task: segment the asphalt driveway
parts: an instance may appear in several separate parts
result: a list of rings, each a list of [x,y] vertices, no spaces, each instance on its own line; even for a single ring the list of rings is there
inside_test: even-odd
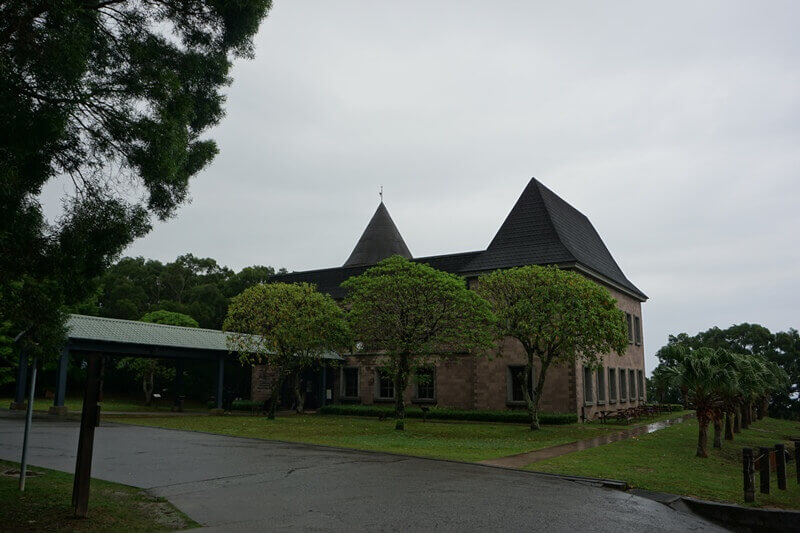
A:
[[[92,476],[147,489],[166,498],[196,521],[218,531],[285,530],[451,530],[643,531],[720,530],[700,518],[678,512],[653,501],[622,492],[534,474],[483,466],[312,446],[107,423],[96,431]],[[74,470],[78,433],[77,421],[35,419],[30,451],[30,464],[70,472]],[[23,421],[16,418],[0,418],[0,458],[18,462],[21,450]]]

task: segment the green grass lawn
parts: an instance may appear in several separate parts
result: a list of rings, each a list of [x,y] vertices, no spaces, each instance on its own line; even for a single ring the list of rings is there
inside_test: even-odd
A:
[[[531,470],[582,476],[610,478],[624,480],[634,487],[696,497],[703,499],[743,504],[743,489],[741,455],[743,447],[773,446],[781,441],[790,446],[789,436],[800,437],[800,423],[766,418],[735,435],[735,442],[723,441],[723,448],[719,450],[712,448],[712,429],[709,436],[709,457],[705,459],[695,457],[698,427],[695,419],[643,436],[535,463],[526,467]],[[788,476],[787,491],[778,490],[774,472],[771,476],[771,495],[756,494],[756,505],[786,508],[800,508],[800,490],[795,475],[797,465],[792,462],[787,465]],[[756,472],[756,486],[758,491],[758,476]]]
[[[0,531],[171,531],[199,526],[164,499],[151,497],[142,490],[124,485],[93,479],[91,483],[89,506],[89,518],[77,519],[72,516],[71,500],[73,475],[36,467],[28,467],[32,471],[43,475],[26,478],[26,492],[18,492],[18,477],[10,477],[2,474],[11,469],[18,469],[18,464],[0,460]]]
[[[143,398],[117,397],[106,397],[102,403],[103,411],[110,412],[170,412],[172,405],[172,399],[163,400],[152,406],[145,406]],[[70,412],[79,413],[81,410],[83,401],[82,397],[69,397],[65,399],[65,404]],[[53,404],[53,399],[36,398],[34,401],[34,410],[47,411]],[[197,402],[184,402],[184,411],[197,411],[208,412],[208,407]],[[0,398],[0,405],[6,408],[13,402],[13,398]]]
[[[127,423],[255,438],[328,445],[365,450],[379,451],[426,457],[467,461],[473,462],[526,452],[618,431],[631,426],[598,423],[543,426],[539,432],[531,432],[527,425],[445,421],[422,421],[418,419],[407,419],[405,432],[395,431],[393,420],[379,421],[375,418],[328,415],[288,415],[272,421],[262,417],[243,416],[159,418],[136,419],[115,418],[115,421]],[[672,418],[682,413],[670,413],[659,418]],[[652,420],[643,420],[638,423],[648,423]]]
[[[442,421],[423,421],[416,419],[406,419],[406,431],[395,431],[393,420],[380,421],[374,418],[327,415],[287,415],[271,421],[263,417],[235,416],[213,417],[184,417],[135,419],[115,418],[115,421],[174,429],[198,431],[246,437],[337,446],[365,450],[381,451],[425,457],[472,461],[490,459],[562,444],[619,430],[619,426],[584,425],[580,424],[545,426],[538,432],[531,432],[527,425]]]

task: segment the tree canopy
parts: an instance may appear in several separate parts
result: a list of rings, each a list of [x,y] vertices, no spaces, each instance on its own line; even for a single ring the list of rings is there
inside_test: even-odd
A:
[[[758,397],[758,401],[767,403],[771,415],[787,418],[800,419],[800,337],[797,330],[791,329],[785,332],[772,333],[769,329],[757,324],[743,323],[724,329],[714,327],[691,336],[686,333],[669,336],[667,344],[658,350],[659,365],[653,372],[654,377],[665,369],[679,365],[687,353],[703,347],[726,351],[743,356],[746,363],[771,367],[771,375],[786,376],[786,386],[772,388],[768,395]],[[665,397],[672,398],[680,396],[681,392],[672,384],[663,381],[659,384]],[[766,412],[767,404],[761,406]],[[781,374],[778,369],[786,374]]]
[[[242,362],[250,364],[261,363],[267,365],[274,375],[270,413],[270,418],[274,418],[281,388],[286,378],[293,375],[321,359],[325,352],[350,348],[351,341],[343,311],[330,296],[316,291],[315,286],[305,283],[291,284],[279,283],[253,285],[232,299],[224,324],[224,330],[228,332],[228,343],[231,350],[238,352]]]
[[[411,371],[428,364],[436,358],[490,346],[492,339],[490,327],[494,319],[487,303],[476,292],[468,290],[464,278],[437,270],[427,265],[411,261],[399,256],[393,256],[341,284],[349,292],[344,304],[349,308],[348,319],[356,339],[363,344],[366,350],[380,352],[384,360],[385,371],[393,377],[395,394],[396,429],[404,429],[405,402],[403,396]]]
[[[497,271],[479,278],[477,291],[490,302],[497,318],[497,337],[512,337],[520,342],[527,355],[523,391],[524,397],[531,416],[531,430],[539,429],[538,406],[546,379],[548,369],[554,365],[572,363],[579,359],[589,366],[597,366],[602,355],[615,352],[621,355],[627,348],[627,331],[623,312],[617,308],[616,301],[606,289],[579,274],[554,267],[526,266]],[[531,392],[530,381],[533,370],[534,356],[540,360],[540,367],[535,386]]]
[[[29,350],[51,356],[63,338],[63,305],[75,305],[86,297],[87,281],[100,274],[126,246],[149,230],[151,216],[167,220],[187,197],[189,179],[207,166],[217,152],[216,143],[203,135],[223,117],[223,88],[231,82],[229,74],[233,59],[253,56],[252,39],[270,7],[270,1],[225,2],[213,0],[124,1],[73,0],[58,2],[11,0],[0,5],[0,195],[0,322],[10,321],[15,332],[25,332],[21,342]],[[66,193],[61,216],[48,222],[38,200],[45,183],[59,179]]]

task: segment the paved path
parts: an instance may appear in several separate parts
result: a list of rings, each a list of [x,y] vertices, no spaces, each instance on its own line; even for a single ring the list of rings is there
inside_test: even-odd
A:
[[[530,473],[482,466],[321,447],[107,423],[97,430],[92,476],[144,488],[164,497],[195,520],[217,531],[247,531],[316,529],[345,531],[394,530],[411,531],[437,529],[448,531],[507,530],[590,531],[659,531],[720,530],[706,521],[634,495]],[[73,471],[79,426],[73,421],[35,420],[30,449],[30,464],[66,471]],[[0,417],[0,459],[19,460],[23,421]]]
[[[480,464],[506,467],[511,468],[522,468],[536,462],[571,453],[584,450],[657,431],[695,417],[695,414],[688,414],[673,419],[663,420],[637,426],[618,432],[581,440],[565,444],[498,458],[481,461]]]

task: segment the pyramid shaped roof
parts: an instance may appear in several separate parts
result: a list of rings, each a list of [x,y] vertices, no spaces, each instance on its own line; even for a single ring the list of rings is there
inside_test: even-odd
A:
[[[486,250],[467,265],[466,271],[476,272],[535,264],[543,265],[550,264],[567,265],[571,264],[588,269],[592,273],[619,285],[645,299],[645,295],[628,280],[612,256],[588,218],[534,178],[532,178]]]
[[[399,255],[411,260],[412,256],[383,202],[381,202],[360,238],[351,254],[343,266],[347,267],[363,265],[371,265],[394,255]]]

